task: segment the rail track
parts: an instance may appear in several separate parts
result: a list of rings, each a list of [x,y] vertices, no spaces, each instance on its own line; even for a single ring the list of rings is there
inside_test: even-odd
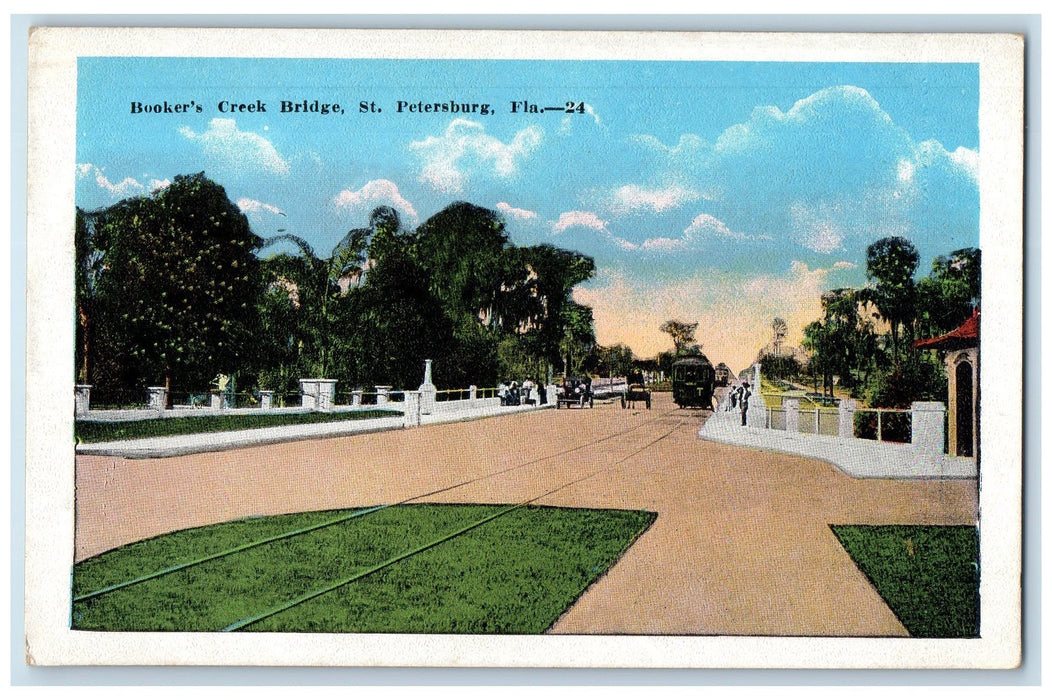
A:
[[[73,605],[81,605],[119,591],[276,542],[302,537],[317,531],[353,521],[393,507],[406,505],[492,478],[565,457],[654,426],[660,429],[658,436],[630,449],[614,460],[584,474],[564,481],[542,492],[519,501],[499,511],[388,558],[352,575],[316,588],[228,624],[219,631],[237,631],[326,594],[354,583],[464,535],[495,520],[558,492],[592,478],[621,464],[668,437],[686,421],[674,417],[683,411],[672,409],[655,415],[636,425],[592,440],[446,486],[414,495],[396,502],[364,508],[337,518],[276,534],[204,556],[178,563],[73,597]],[[672,427],[664,429],[671,421]]]

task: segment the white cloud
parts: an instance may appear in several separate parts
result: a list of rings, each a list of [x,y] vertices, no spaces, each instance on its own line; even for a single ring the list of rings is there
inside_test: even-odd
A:
[[[809,249],[822,253],[829,253],[842,248],[845,236],[838,224],[843,218],[839,205],[826,205],[810,206],[797,201],[790,208],[790,218],[793,238]]]
[[[710,214],[702,213],[695,217],[684,233],[690,237],[698,237],[706,235],[724,238],[743,240],[749,238],[743,234],[732,231],[726,224]]]
[[[857,264],[846,261],[839,261],[834,263],[832,267],[834,270],[849,269],[854,269],[859,268]]]
[[[652,150],[672,156],[683,156],[707,149],[708,145],[704,139],[694,134],[683,134],[675,146],[667,146],[656,137],[648,134],[634,135],[631,140]]]
[[[585,112],[594,119],[594,123],[598,126],[602,126],[602,121],[598,113],[591,104],[585,103]]]
[[[287,175],[290,169],[288,162],[282,158],[269,140],[254,132],[243,131],[238,128],[234,119],[220,118],[213,118],[209,123],[208,131],[196,133],[188,127],[181,127],[178,132],[188,140],[198,143],[206,155],[214,160],[220,167],[242,170],[255,170],[277,175]]]
[[[645,250],[663,253],[684,251],[688,246],[687,241],[682,238],[656,237],[647,239],[642,243],[640,247]]]
[[[529,220],[537,218],[537,213],[532,211],[514,207],[505,202],[498,202],[495,207],[504,214],[520,221]]]
[[[962,173],[974,182],[978,182],[979,172],[979,154],[976,150],[960,147],[952,152],[947,151],[940,142],[933,140],[927,140],[917,144],[914,155],[917,167],[930,167],[947,166]]]
[[[959,146],[955,151],[948,153],[949,158],[955,163],[963,169],[977,182],[979,178],[979,155],[978,151]]]
[[[146,187],[131,177],[127,177],[119,182],[115,183],[111,182],[100,172],[95,179],[100,188],[104,189],[114,196],[122,198],[145,193]]]
[[[276,215],[286,215],[278,207],[264,202],[248,198],[239,198],[236,203],[239,209],[244,213],[268,213]]]
[[[606,231],[606,222],[602,220],[593,212],[578,211],[562,212],[558,220],[551,223],[553,232],[560,233],[573,226],[579,226],[600,231]]]
[[[702,192],[714,211],[735,228],[752,237],[762,232],[825,254],[851,249],[886,235],[906,235],[927,256],[952,246],[975,245],[978,240],[978,182],[979,154],[975,149],[953,145],[949,151],[937,140],[917,140],[893,120],[872,95],[858,86],[842,85],[819,90],[799,100],[784,112],[776,106],[757,106],[745,121],[726,127],[711,145],[695,134],[683,134],[671,146],[648,134],[632,138],[652,164],[649,176]],[[976,115],[962,115],[962,119],[974,119]]]
[[[364,211],[370,211],[381,205],[389,205],[408,216],[412,222],[418,221],[418,214],[414,206],[402,196],[396,184],[388,179],[371,180],[357,190],[344,189],[334,198],[335,205],[339,208],[355,212]]]
[[[409,147],[424,163],[420,176],[421,181],[444,193],[457,194],[462,192],[467,176],[473,172],[491,172],[500,178],[509,178],[517,172],[520,163],[528,157],[542,142],[543,132],[539,127],[531,126],[520,131],[506,144],[486,133],[484,125],[463,118],[453,119],[441,137],[430,136],[421,141],[410,142]]]
[[[650,238],[644,241],[640,247],[645,250],[656,252],[681,252],[713,239],[739,241],[769,240],[769,236],[762,235],[756,236],[751,236],[731,230],[726,224],[710,214],[703,213],[696,216],[685,230],[682,236],[677,238],[663,237]]]
[[[909,160],[904,159],[899,161],[897,171],[899,182],[908,183],[912,181],[914,176],[915,168],[914,164]]]
[[[93,181],[99,190],[111,200],[116,200],[149,194],[165,188],[171,184],[169,180],[150,179],[144,184],[129,176],[118,182],[112,182],[101,169],[90,163],[77,163],[76,168],[77,180],[82,181],[88,180]]]
[[[553,234],[565,237],[560,239],[560,245],[582,250],[587,254],[609,250],[610,246],[623,250],[637,250],[638,246],[613,234],[607,229],[606,222],[598,217],[595,213],[584,211],[571,211],[561,213],[558,220],[549,222]],[[589,235],[589,231],[596,232]]]
[[[643,210],[648,210],[659,213],[678,207],[688,202],[697,200],[701,196],[696,191],[676,185],[661,189],[649,189],[633,184],[618,187],[612,194],[609,209],[616,214],[623,214]]]

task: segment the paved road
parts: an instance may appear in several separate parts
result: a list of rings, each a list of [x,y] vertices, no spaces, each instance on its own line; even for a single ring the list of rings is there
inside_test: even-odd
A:
[[[836,542],[828,525],[844,523],[971,524],[978,518],[975,481],[905,481],[852,479],[824,462],[708,442],[695,437],[707,412],[676,409],[666,395],[657,395],[653,410],[623,410],[617,405],[598,405],[592,410],[555,410],[398,431],[160,459],[140,460],[78,455],[76,556],[79,560],[122,544],[169,531],[246,516],[389,503],[463,484],[421,499],[433,502],[518,502],[546,494],[536,502],[553,505],[646,509],[659,513],[656,521],[619,562],[555,624],[552,633],[799,635],[906,635],[904,629]]]

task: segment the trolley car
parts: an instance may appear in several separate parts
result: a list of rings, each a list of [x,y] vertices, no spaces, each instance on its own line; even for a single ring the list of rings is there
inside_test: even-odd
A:
[[[715,374],[715,386],[728,386],[732,379],[732,374],[729,366],[722,362],[717,364],[714,370]]]
[[[672,390],[674,402],[680,407],[692,407],[711,408],[715,382],[715,371],[713,366],[706,356],[699,352],[691,355],[682,356],[673,363],[672,370]]]

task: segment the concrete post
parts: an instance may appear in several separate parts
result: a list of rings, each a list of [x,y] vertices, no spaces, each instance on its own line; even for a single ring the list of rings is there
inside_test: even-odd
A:
[[[318,401],[317,410],[324,412],[332,412],[335,402],[335,387],[338,380],[332,379],[317,379],[318,393]]]
[[[79,384],[75,386],[75,415],[78,416],[86,415],[90,408],[90,393],[93,385]]]
[[[260,404],[261,410],[271,410],[273,403],[273,398],[274,390],[260,390]]]
[[[944,404],[940,402],[912,402],[911,407],[912,428],[911,433],[911,443],[918,451],[942,453],[944,444],[944,420],[946,409]]]
[[[404,427],[420,426],[421,422],[421,404],[422,392],[418,391],[407,391],[404,392],[405,413],[404,414]]]
[[[301,395],[301,407],[311,410],[316,410],[318,407],[318,394],[319,388],[316,380],[312,379],[299,379]]]
[[[761,393],[761,386],[760,363],[755,363],[754,368],[753,379],[751,388],[751,396],[749,400],[749,405],[746,416],[746,425],[749,427],[762,428],[767,428],[767,412],[766,403]]]
[[[334,403],[335,387],[337,380],[320,378],[299,379],[301,390],[301,406],[310,410],[329,412],[333,409]]]
[[[853,399],[846,399],[841,399],[838,409],[838,416],[839,420],[838,431],[839,438],[854,438],[854,415],[857,408],[857,402]]]
[[[471,407],[475,407],[477,400],[477,385],[470,385],[468,391],[469,389],[469,403]]]
[[[155,410],[162,411],[166,409],[168,388],[161,386],[159,387],[148,387],[148,393],[149,397],[148,402],[149,408]]]
[[[553,384],[548,384],[546,387],[546,405],[556,405],[558,398],[558,389],[557,385]]]
[[[787,398],[782,400],[782,405],[785,411],[786,431],[791,433],[795,433],[799,432],[799,399],[795,398]]]
[[[362,402],[363,389],[354,389],[351,393],[351,405],[355,407],[361,406]]]
[[[420,398],[420,410],[423,415],[429,415],[434,412],[437,390],[431,379],[431,370],[432,360],[426,358],[425,363],[425,367],[424,382],[419,386]]]
[[[210,394],[210,408],[215,410],[219,410],[224,408],[224,396],[220,393],[215,392]]]
[[[377,385],[375,388],[377,393],[376,404],[378,406],[386,405],[390,399],[390,391],[392,387],[390,386]]]

